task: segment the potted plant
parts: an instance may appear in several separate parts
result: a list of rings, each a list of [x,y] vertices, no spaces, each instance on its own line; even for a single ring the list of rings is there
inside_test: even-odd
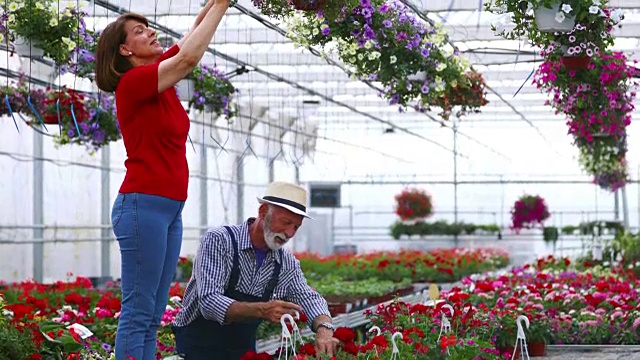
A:
[[[43,115],[46,109],[44,105],[46,94],[41,88],[31,87],[24,76],[20,75],[16,84],[8,84],[2,87],[0,91],[0,114],[11,117],[17,128],[16,114],[20,114],[25,115],[27,119],[33,119],[24,121],[30,126],[35,124],[44,125]]]
[[[542,225],[542,223],[550,217],[550,214],[544,199],[538,195],[528,195],[526,194],[522,196],[515,202],[511,211],[512,217],[512,228],[517,231],[524,228],[530,228],[536,225]]]
[[[464,75],[464,80],[459,83],[455,83],[447,85],[442,93],[437,97],[430,100],[430,105],[439,107],[443,110],[439,114],[443,119],[448,120],[452,113],[454,106],[459,109],[455,115],[459,118],[468,113],[479,113],[481,107],[489,103],[486,97],[486,85],[481,74],[474,70],[469,70]],[[426,110],[424,104],[418,104],[415,109],[422,112]]]
[[[218,116],[223,116],[228,120],[236,116],[238,111],[237,105],[233,99],[237,91],[236,89],[221,70],[205,65],[201,65],[194,69],[188,81],[192,81],[192,85],[188,85],[189,87],[193,86],[189,102],[189,107],[197,110],[215,114]]]
[[[103,93],[91,94],[86,97],[85,105],[88,117],[79,124],[83,135],[68,140],[64,137],[57,138],[59,146],[69,143],[84,144],[92,154],[104,146],[121,139],[121,133],[116,111],[114,96]]]
[[[579,9],[575,9],[572,5],[579,5],[587,3],[583,1],[559,0],[539,0],[528,3],[534,7],[534,15],[536,24],[539,30],[543,32],[568,32],[574,29],[576,21],[576,14]]]
[[[558,240],[559,236],[559,229],[554,226],[545,227],[547,226],[543,227],[543,238],[545,242],[550,242],[554,243]]]
[[[395,212],[403,222],[414,222],[419,220],[423,220],[431,216],[433,213],[431,197],[426,191],[419,189],[405,189],[399,194],[395,196],[396,204]]]
[[[116,115],[115,102],[112,96],[104,94],[92,95],[86,95],[75,90],[64,87],[58,90],[47,89],[42,116],[45,124],[58,124],[60,128],[59,134],[54,135],[54,140],[57,145],[78,144],[85,145],[92,154],[103,146],[121,138],[120,130]]]
[[[536,315],[529,315],[536,319],[531,321],[527,333],[527,349],[530,356],[546,356],[546,345],[551,337],[551,326],[546,316],[542,315],[534,316]]]
[[[63,71],[68,70],[68,72],[76,75],[79,77],[88,79],[94,82],[95,74],[95,56],[97,44],[99,40],[100,31],[94,31],[87,29],[83,18],[80,25],[78,37],[79,43],[72,53],[72,62],[67,66],[62,68]]]
[[[592,44],[586,43],[594,46],[601,50],[607,48],[601,44],[612,42],[613,38],[610,34],[611,28],[623,18],[621,11],[607,8],[608,0],[585,1],[581,0],[491,0],[485,4],[485,10],[495,14],[505,15],[503,20],[492,26],[492,30],[498,35],[508,39],[519,39],[526,36],[533,44],[544,48],[553,43],[563,45],[572,46],[565,41],[565,37],[577,30],[583,32],[591,40]],[[511,30],[506,30],[507,19],[515,25]]]
[[[634,108],[633,104],[636,94],[631,87],[638,84],[632,80],[639,73],[634,67],[627,65],[627,57],[621,53],[606,51],[592,54],[588,68],[581,72],[562,65],[561,54],[550,48],[546,59],[535,72],[533,80],[537,87],[546,91],[552,96],[548,104],[566,115],[569,132],[580,152],[579,160],[584,170],[595,177],[596,183],[601,183],[604,188],[617,188],[622,184],[621,180],[625,178],[626,164],[623,160],[626,154],[626,128],[631,122],[631,115]],[[605,173],[608,176],[598,176]]]
[[[351,5],[351,4],[336,0],[252,0],[254,6],[258,8],[262,14],[275,19],[285,19],[294,15],[296,10],[314,15],[320,10],[329,20],[335,20],[341,17],[344,9]]]
[[[67,64],[71,61],[70,56],[77,45],[78,29],[80,25],[79,21],[84,15],[70,3],[62,13],[58,13],[58,3],[52,0],[25,0],[18,2],[11,2],[4,6],[3,23],[1,29],[5,36],[9,36],[13,43],[16,51],[19,55],[38,57],[45,56],[51,59],[59,66]]]
[[[398,2],[379,0],[375,0],[356,5],[350,3],[343,9],[344,15],[334,21],[326,17],[324,12],[317,14],[304,14],[286,19],[291,38],[296,45],[325,47],[325,52],[336,52],[342,61],[355,78],[372,81],[380,82],[383,88],[382,95],[393,105],[398,105],[403,111],[410,104],[419,103],[422,109],[428,110],[432,103],[442,103],[439,99],[451,88],[468,83],[464,73],[469,70],[469,63],[448,44],[443,28],[417,20],[408,7]],[[415,39],[408,47],[409,39]]]

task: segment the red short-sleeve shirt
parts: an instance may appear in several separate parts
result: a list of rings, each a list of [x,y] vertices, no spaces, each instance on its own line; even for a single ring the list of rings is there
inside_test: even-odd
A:
[[[115,92],[118,119],[127,155],[125,162],[126,174],[119,193],[131,193],[135,192],[161,196],[180,201],[187,200],[189,172],[186,156],[186,143],[190,127],[189,118],[173,86],[158,94],[158,68],[160,62],[176,55],[180,51],[177,44],[164,53],[157,63],[132,68],[122,76]]]

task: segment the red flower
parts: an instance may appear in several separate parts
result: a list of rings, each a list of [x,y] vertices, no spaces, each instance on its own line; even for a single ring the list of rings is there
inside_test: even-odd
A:
[[[419,219],[427,218],[432,215],[432,204],[430,195],[423,190],[415,189],[407,189],[395,197],[397,203],[395,212],[402,220]]]
[[[254,351],[249,351],[243,355],[239,360],[273,360],[273,356],[267,353],[257,353]],[[278,353],[277,351],[276,354]]]
[[[340,327],[335,330],[333,337],[337,339],[344,343],[351,342],[355,340],[356,336],[355,332],[350,328],[344,327]]]
[[[314,345],[310,343],[308,343],[301,346],[300,346],[299,350],[298,350],[301,355],[305,355],[316,356],[316,351]]]

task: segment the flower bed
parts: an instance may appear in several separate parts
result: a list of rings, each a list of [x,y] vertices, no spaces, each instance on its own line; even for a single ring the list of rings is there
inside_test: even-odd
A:
[[[341,342],[337,359],[393,359],[392,334],[396,334],[396,342],[400,358],[455,359],[510,359],[513,355],[518,325],[517,317],[525,315],[531,322],[528,327],[521,321],[530,355],[544,355],[546,344],[615,345],[634,345],[640,341],[640,314],[637,288],[640,284],[634,272],[622,267],[606,268],[601,266],[591,267],[595,263],[582,261],[574,265],[566,258],[549,257],[498,275],[476,277],[463,279],[463,286],[441,294],[454,311],[452,318],[441,302],[437,307],[397,302],[379,307],[367,317],[382,331],[361,343],[356,343],[356,335],[351,329],[341,328],[334,334]],[[300,359],[311,359],[316,354],[310,346],[300,346],[297,350]],[[279,349],[275,355],[248,353],[244,359],[269,359],[278,357]],[[440,334],[443,314],[451,324],[451,332]]]
[[[70,282],[58,282],[48,285],[28,281],[0,286],[0,294],[5,300],[0,314],[0,358],[39,359],[54,359],[52,354],[61,352],[60,344],[65,344],[64,359],[70,354],[79,352],[90,353],[106,358],[112,353],[111,348],[114,343],[121,302],[120,289],[113,283],[107,284],[107,290],[95,290],[88,279],[79,278]],[[501,266],[508,260],[502,252],[486,250],[475,251],[454,249],[429,252],[380,253],[363,256],[319,258],[306,255],[301,257],[302,266],[308,273],[310,283],[331,299],[353,302],[366,299],[371,305],[409,291],[414,278],[430,277],[434,280],[451,281],[476,272]],[[158,333],[158,356],[172,356],[174,343],[171,334],[170,325],[178,312],[174,303],[182,297],[184,288],[176,282],[170,291],[171,298]],[[65,327],[73,323],[84,324],[94,335],[82,341],[75,332]],[[279,327],[264,325],[260,330],[260,336],[264,337],[279,333]],[[304,328],[306,320],[303,313],[298,326]],[[320,279],[331,273],[332,267],[337,273],[327,279]],[[439,271],[426,269],[437,266],[449,270]],[[46,339],[41,330],[54,340]],[[406,276],[399,278],[396,272]],[[377,278],[371,274],[380,274]],[[9,357],[8,353],[17,355]]]
[[[508,263],[508,256],[506,252],[496,249],[438,249],[429,251],[403,251],[395,253],[381,252],[355,256],[347,255],[324,257],[302,254],[297,255],[303,270],[308,277],[332,275],[339,276],[345,279],[354,281],[375,278],[382,280],[400,281],[408,278],[414,283],[426,282],[441,283],[449,283],[457,281],[466,276],[503,267]]]
[[[517,331],[516,318],[524,314],[532,322],[525,332],[530,346],[528,351],[544,350],[544,344],[634,344],[640,342],[640,335],[637,330],[640,323],[638,292],[640,282],[629,266],[635,268],[640,251],[634,251],[636,238],[622,233],[604,255],[621,260],[612,268],[605,268],[606,262],[585,258],[573,264],[568,259],[544,258],[534,263],[495,275],[484,275],[463,278],[461,286],[440,294],[455,310],[450,318],[451,332],[440,335],[445,303],[439,303],[437,307],[396,302],[380,306],[365,315],[382,331],[361,343],[357,343],[355,332],[341,327],[334,335],[341,341],[340,352],[335,359],[379,358],[392,359],[392,334],[396,334],[397,347],[401,358],[456,359],[511,359]],[[49,285],[26,282],[6,286],[0,290],[4,299],[0,319],[0,358],[39,359],[54,359],[56,354],[64,354],[61,359],[74,359],[75,353],[92,354],[109,359],[120,308],[119,289],[111,284],[103,291],[94,290],[87,279],[79,278],[72,282],[59,282]],[[169,327],[178,311],[169,305],[163,318],[159,334],[159,356],[170,356],[174,346]],[[65,328],[72,323],[84,324],[95,334],[83,341],[75,331]],[[313,346],[305,345],[297,349],[301,360],[314,355]],[[368,293],[376,286],[383,287],[385,281],[380,280],[354,292]],[[177,282],[171,290],[172,302],[180,298],[183,290]],[[264,336],[279,332],[277,327],[262,327],[259,335]],[[364,257],[354,257],[351,261],[341,265],[332,264],[336,269],[360,261]],[[247,354],[246,359],[264,358],[270,359],[272,355]],[[302,313],[298,326],[303,327],[306,319]],[[316,258],[321,269],[330,266]],[[376,254],[387,258],[398,254]],[[330,289],[337,296],[336,289]]]
[[[438,249],[427,251],[380,252],[358,255],[338,255],[323,257],[307,253],[295,254],[307,279],[321,279],[332,276],[346,280],[359,281],[369,279],[387,280],[398,282],[404,279],[410,279],[412,283],[449,283],[457,281],[469,275],[497,269],[506,266],[509,260],[506,251],[488,248],[486,249]],[[179,266],[183,279],[188,279],[191,275],[193,260],[188,257],[180,257]]]

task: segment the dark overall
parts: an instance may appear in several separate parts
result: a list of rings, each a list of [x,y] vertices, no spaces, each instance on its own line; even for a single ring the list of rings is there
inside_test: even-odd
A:
[[[251,350],[255,351],[257,329],[262,321],[261,319],[253,319],[245,322],[222,325],[214,321],[205,320],[201,315],[184,327],[174,327],[173,329],[176,339],[176,354],[181,355],[186,360],[238,360],[247,352]],[[269,301],[278,282],[281,268],[281,264],[276,262],[272,276],[261,297],[246,294],[236,290],[240,275],[239,254],[238,244],[234,234],[229,227],[224,227],[231,237],[234,253],[232,269],[225,296],[240,302],[265,302]]]

